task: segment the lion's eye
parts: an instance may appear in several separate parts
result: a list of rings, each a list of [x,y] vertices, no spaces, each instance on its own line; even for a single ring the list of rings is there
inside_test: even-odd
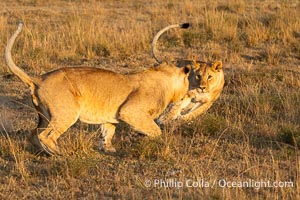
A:
[[[208,80],[209,80],[213,77],[211,75],[208,75]]]
[[[196,80],[199,80],[201,78],[200,75],[197,75],[196,78]]]

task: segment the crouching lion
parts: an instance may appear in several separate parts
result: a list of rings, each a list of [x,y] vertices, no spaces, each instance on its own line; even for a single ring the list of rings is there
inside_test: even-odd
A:
[[[211,63],[193,60],[187,60],[182,59],[170,62],[178,67],[187,66],[191,67],[191,71],[189,75],[189,90],[185,96],[182,100],[174,104],[170,104],[167,110],[162,114],[158,120],[161,123],[172,122],[170,121],[177,120],[190,121],[199,116],[208,110],[212,105],[219,97],[222,91],[224,84],[224,74],[221,60]],[[184,23],[182,24],[176,24],[170,25],[160,30],[155,36],[152,43],[152,51],[154,57],[158,63],[163,63],[158,57],[157,42],[160,36],[169,29],[178,28],[186,29],[191,25],[188,23]]]
[[[194,78],[200,81],[198,88],[189,90],[183,99],[180,101],[170,105],[170,106],[167,110],[159,119],[162,123],[170,122],[173,120],[177,120],[190,121],[194,119],[207,111],[219,97],[222,91],[224,84],[224,74],[222,68],[222,62],[218,61],[213,63],[209,63],[197,61],[194,61],[193,65],[193,70],[196,70],[199,74]]]
[[[27,75],[23,70],[16,66],[11,55],[11,50],[15,40],[22,28],[22,24],[20,23],[17,30],[13,35],[8,42],[5,53],[6,62],[10,70],[23,81],[26,85],[30,87],[33,104],[38,112],[39,118],[38,127],[32,133],[30,137],[34,144],[40,147],[49,154],[59,154],[60,152],[57,143],[58,138],[71,126],[78,120],[91,124],[101,124],[102,134],[102,138],[100,142],[99,149],[107,152],[115,152],[115,148],[112,146],[111,141],[115,131],[115,126],[120,120],[126,122],[134,129],[151,138],[161,135],[161,130],[154,121],[166,108],[169,103],[174,103],[180,101],[187,92],[189,85],[188,77],[190,72],[190,68],[186,66],[181,68],[176,67],[172,64],[162,63],[156,68],[152,68],[139,73],[124,75],[103,69],[88,67],[71,67],[63,68],[49,72],[37,78],[33,78]]]

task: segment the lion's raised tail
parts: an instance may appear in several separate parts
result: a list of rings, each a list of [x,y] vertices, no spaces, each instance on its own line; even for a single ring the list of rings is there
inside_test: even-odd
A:
[[[11,51],[16,38],[18,36],[22,29],[23,24],[21,23],[19,23],[18,28],[14,34],[13,34],[9,40],[5,50],[5,59],[8,66],[11,71],[17,76],[27,85],[31,88],[32,92],[34,89],[35,85],[33,80],[21,69],[15,64],[12,58]]]
[[[156,44],[160,36],[165,32],[170,29],[175,28],[179,28],[186,29],[191,25],[188,23],[184,23],[182,24],[176,24],[170,25],[164,28],[157,33],[154,38],[152,42],[152,52],[153,56],[158,63],[161,63],[162,61],[158,59],[157,54],[158,50],[157,52]]]

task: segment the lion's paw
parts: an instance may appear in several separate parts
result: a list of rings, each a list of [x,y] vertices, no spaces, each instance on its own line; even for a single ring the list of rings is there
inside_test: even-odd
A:
[[[57,142],[55,142],[40,135],[38,137],[40,144],[40,145],[45,152],[50,155],[61,155],[61,152],[59,148],[56,143]]]
[[[111,145],[100,144],[98,149],[101,151],[105,152],[106,153],[116,153],[116,149]]]

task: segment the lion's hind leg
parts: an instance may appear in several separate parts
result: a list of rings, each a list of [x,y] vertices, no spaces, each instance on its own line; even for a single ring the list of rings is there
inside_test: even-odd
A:
[[[60,151],[57,145],[57,142],[52,139],[50,139],[48,138],[54,130],[55,129],[50,126],[47,126],[38,136],[37,134],[38,139],[39,145],[47,154],[52,155],[56,154],[60,154]]]
[[[38,148],[39,151],[42,151],[43,149],[43,148],[39,139],[38,136],[40,134],[47,128],[49,123],[50,115],[47,109],[40,103],[39,104],[39,105],[35,107],[38,113],[38,124],[36,129],[32,130],[28,138],[29,142],[33,145]]]
[[[46,119],[43,115],[42,117],[39,113],[38,124],[37,128],[36,128],[33,130],[31,132],[28,138],[29,142],[40,150],[44,150],[43,149],[39,140],[38,135],[45,130],[45,127],[46,129],[49,123],[48,119]]]
[[[63,134],[72,124],[70,126],[66,126],[58,128],[55,128],[58,126],[50,122],[47,128],[45,128],[38,136],[38,140],[39,138],[40,145],[46,153],[51,154],[49,155],[61,154],[60,150],[57,144],[57,140],[61,134]]]
[[[116,150],[112,145],[111,141],[115,132],[115,126],[113,124],[107,123],[103,123],[105,124],[101,124],[101,132],[102,136],[99,145],[99,150],[108,153],[112,153],[116,152]]]
[[[52,116],[51,120],[46,128],[38,135],[38,139],[39,139],[41,145],[46,152],[51,155],[54,154],[61,154],[61,153],[58,146],[57,145],[57,141],[60,136],[70,127],[77,121],[78,116],[76,115],[70,115],[67,119],[64,115],[58,118]]]

